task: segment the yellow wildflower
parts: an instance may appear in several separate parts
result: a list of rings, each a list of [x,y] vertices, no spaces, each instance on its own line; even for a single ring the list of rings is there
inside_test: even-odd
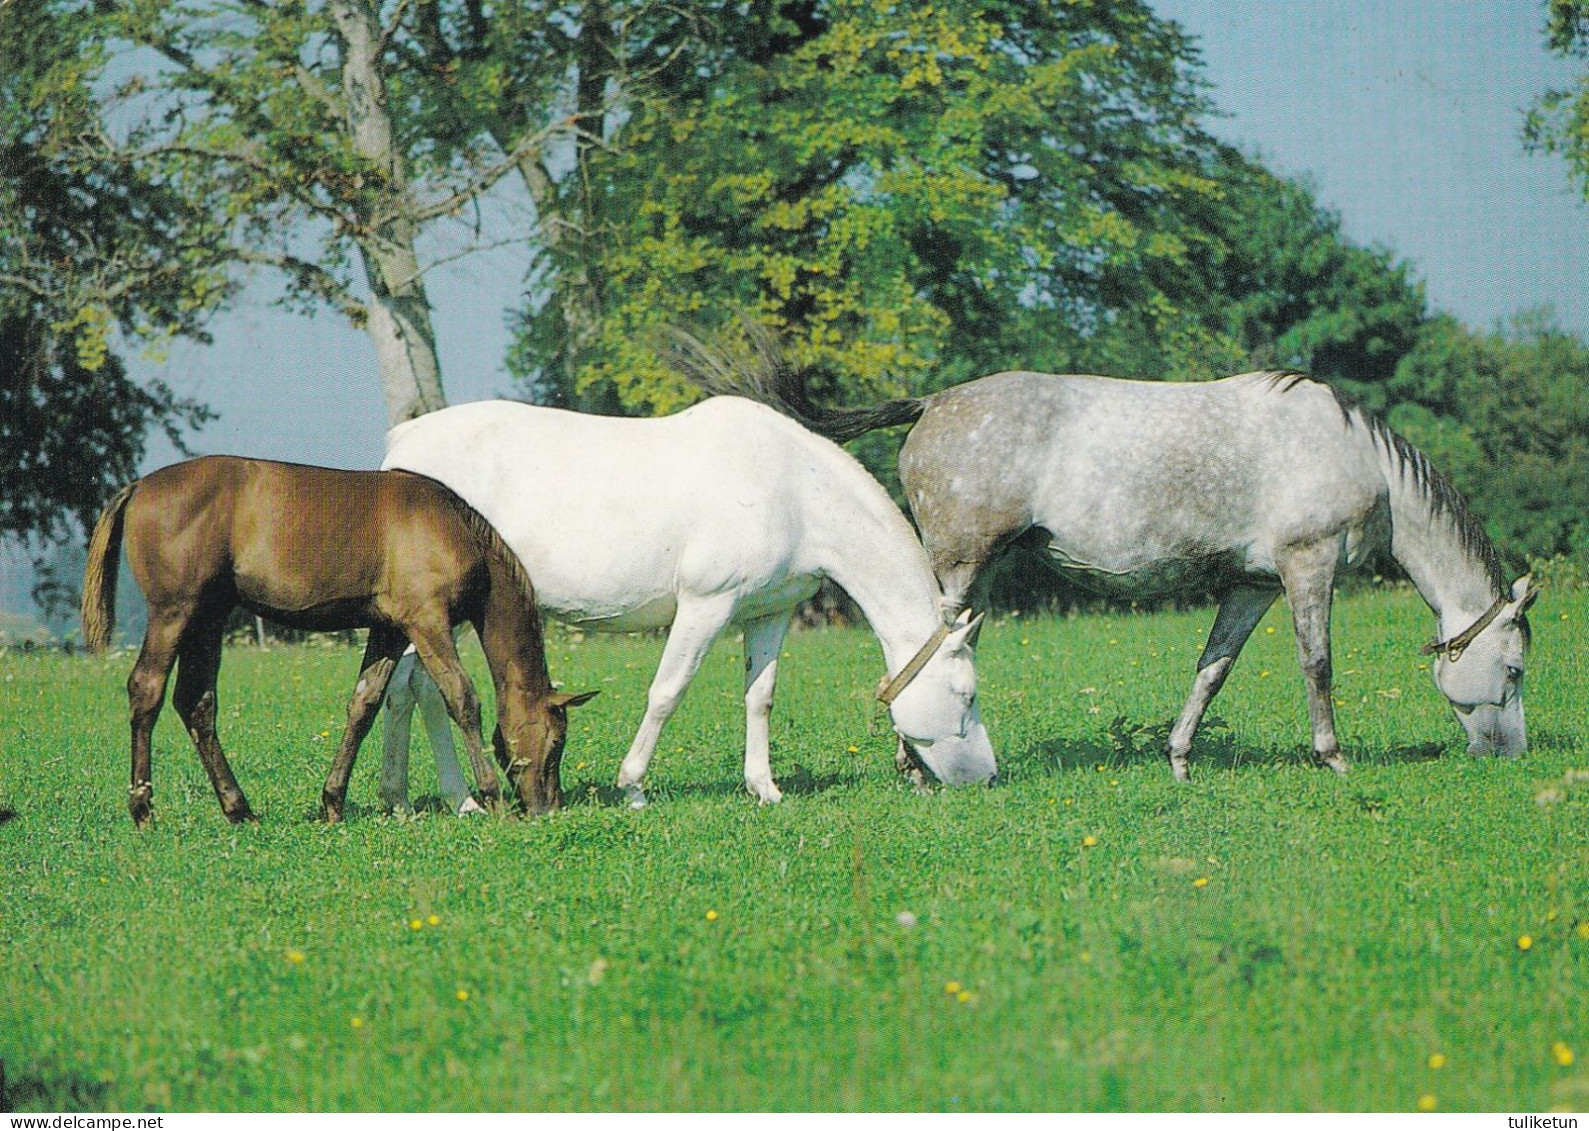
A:
[[[433,927],[438,926],[440,922],[440,917],[436,914],[432,914],[427,917],[426,923]]]
[[[306,959],[305,953],[296,949],[289,949],[285,956],[288,961],[293,964],[302,964]]]
[[[945,993],[952,996],[958,995],[963,989],[962,983],[952,980],[945,983],[944,988]]]
[[[1436,1097],[1432,1094],[1426,1093],[1419,1098],[1417,1102],[1418,1111],[1429,1112],[1436,1110],[1438,1105]]]
[[[1205,887],[1208,885],[1209,881],[1208,877],[1204,876],[1200,876],[1193,881],[1193,886],[1199,888]]]
[[[1428,1059],[1428,1067],[1433,1070],[1439,1070],[1446,1066],[1447,1062],[1447,1057],[1439,1053],[1434,1053]]]
[[[1532,948],[1533,942],[1532,936],[1526,934],[1519,936],[1516,942],[1517,948],[1521,951],[1526,951]]]
[[[719,917],[718,912],[714,909],[708,909],[705,914],[706,920],[710,922],[716,921]]]
[[[1570,1046],[1561,1041],[1555,1041],[1551,1048],[1552,1057],[1557,1066],[1567,1067],[1573,1064],[1575,1059],[1574,1053]]]
[[[1090,834],[1083,837],[1081,843],[1083,847],[1095,847],[1098,843],[1098,838],[1095,836]]]

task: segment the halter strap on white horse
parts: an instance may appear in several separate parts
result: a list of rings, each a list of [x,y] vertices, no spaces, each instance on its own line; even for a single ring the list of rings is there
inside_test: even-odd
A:
[[[1448,662],[1454,663],[1458,661],[1466,649],[1481,632],[1491,624],[1511,600],[1509,596],[1503,593],[1492,604],[1483,615],[1464,631],[1444,642],[1434,639],[1421,649],[1422,656],[1444,653]]]
[[[892,680],[886,673],[880,682],[876,694],[876,699],[885,706],[889,706],[905,689],[926,665],[954,628],[947,623],[939,626],[912,658]]]

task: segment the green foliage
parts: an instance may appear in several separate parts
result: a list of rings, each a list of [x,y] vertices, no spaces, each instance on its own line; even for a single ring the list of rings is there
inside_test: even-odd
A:
[[[193,242],[200,234],[186,203],[146,170],[88,162],[76,151],[76,140],[95,127],[92,87],[100,79],[97,48],[89,34],[90,14],[74,5],[0,5],[0,249],[0,467],[6,486],[0,497],[0,535],[50,540],[91,522],[104,498],[134,475],[150,428],[162,428],[180,449],[182,429],[199,427],[209,413],[156,380],[143,386],[129,379],[111,347],[115,331],[126,340],[160,340],[175,334],[202,337],[202,314],[225,289]]]
[[[162,426],[174,444],[181,445],[180,426],[198,427],[209,414],[194,402],[178,397],[162,381],[143,386],[128,378],[118,357],[108,355],[90,368],[64,342],[22,317],[0,318],[0,468],[5,472],[5,490],[0,495],[0,534],[49,540],[66,535],[73,519],[82,530],[90,527],[104,502],[117,488],[135,478],[150,425]]]
[[[559,265],[549,261],[512,365],[541,396],[606,409],[668,411],[694,397],[651,349],[659,326],[674,323],[722,325],[745,313],[781,331],[793,361],[821,374],[817,390],[844,401],[931,390],[1006,367],[1203,379],[1255,364],[1291,364],[1371,386],[1387,378],[1416,335],[1425,304],[1407,265],[1383,250],[1354,247],[1305,187],[1276,177],[1205,135],[1196,52],[1176,27],[1135,4],[940,4],[904,13],[857,3],[767,3],[750,20],[728,18],[698,67],[652,85],[606,151],[592,153],[576,181],[602,209],[583,248],[601,282],[602,332],[576,365],[573,390],[558,385],[570,351]]]
[[[1196,121],[1203,108],[1191,71],[1191,52],[1179,31],[1138,4],[946,4],[888,9],[862,3],[758,4],[752,20],[734,20],[708,67],[636,106],[611,151],[591,154],[587,175],[602,202],[603,330],[578,379],[577,396],[612,395],[631,409],[667,410],[692,396],[649,349],[653,331],[668,322],[718,322],[742,310],[786,333],[796,362],[824,370],[853,397],[932,388],[1012,363],[1060,366],[1082,354],[1084,339],[1109,322],[1161,328],[1176,321],[1182,268],[1197,255],[1204,236],[1179,220],[1191,201],[1217,193],[1200,160],[1209,146]],[[556,303],[548,301],[531,319],[529,334],[541,343],[556,343]]]
[[[1524,140],[1530,147],[1541,151],[1561,154],[1567,161],[1573,178],[1589,198],[1589,66],[1570,88],[1548,92],[1529,112],[1524,125]],[[1547,42],[1551,49],[1564,57],[1589,63],[1589,0],[1549,0],[1548,11]]]
[[[1403,359],[1385,393],[1395,404],[1388,421],[1444,470],[1487,524],[1499,548],[1517,563],[1526,558],[1589,554],[1589,344],[1559,330],[1546,315],[1536,313],[1517,317],[1508,327],[1480,334],[1443,315],[1430,321],[1417,347]]]
[[[1208,284],[1206,318],[1246,352],[1241,368],[1284,367],[1299,369],[1352,390],[1377,405],[1383,402],[1378,387],[1393,375],[1397,363],[1414,345],[1426,316],[1422,285],[1413,279],[1411,266],[1383,249],[1358,247],[1343,236],[1339,216],[1322,208],[1305,185],[1280,178],[1237,154],[1225,153],[1219,179],[1223,193],[1217,218],[1218,246],[1223,249]],[[1226,365],[1206,375],[1220,377],[1236,367]]]
[[[1306,765],[1306,713],[1285,609],[1270,611],[1218,701],[1188,788],[1172,782],[1154,733],[1177,712],[1212,613],[993,621],[978,647],[984,711],[1001,759],[1001,786],[915,794],[894,777],[889,736],[866,727],[881,655],[864,631],[808,631],[790,637],[773,724],[773,760],[788,800],[758,808],[741,788],[742,672],[737,647],[714,651],[664,739],[648,810],[628,812],[610,785],[641,711],[660,641],[552,636],[552,669],[570,686],[606,689],[575,716],[564,771],[571,807],[539,822],[384,819],[366,808],[338,828],[311,819],[359,656],[349,649],[230,650],[220,686],[221,731],[263,824],[227,827],[180,724],[167,712],[156,735],[157,828],[138,834],[125,816],[125,677],[132,658],[8,657],[0,721],[0,1042],[9,1104],[21,1110],[1413,1110],[1427,1094],[1441,1111],[1582,1109],[1586,1103],[1589,811],[1580,708],[1589,690],[1571,631],[1589,612],[1589,596],[1547,590],[1539,600],[1528,693],[1534,747],[1524,760],[1471,759],[1417,652],[1430,616],[1409,591],[1345,599],[1336,606],[1338,721],[1355,768],[1343,779]],[[374,747],[354,774],[353,800],[374,803]],[[420,738],[413,759],[421,793],[435,790]]]

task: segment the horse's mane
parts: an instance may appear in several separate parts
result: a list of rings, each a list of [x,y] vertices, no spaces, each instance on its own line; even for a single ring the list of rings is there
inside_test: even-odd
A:
[[[528,606],[535,631],[540,632],[538,604],[532,580],[520,560],[490,522],[460,496],[445,485],[433,479],[431,480],[454,505],[467,530],[488,555],[504,568],[515,587]]]
[[[1496,550],[1481,521],[1475,516],[1451,481],[1432,464],[1424,453],[1394,430],[1379,416],[1346,391],[1296,370],[1274,370],[1251,375],[1267,382],[1276,393],[1284,394],[1306,383],[1325,389],[1332,395],[1347,427],[1364,427],[1393,465],[1395,472],[1415,489],[1428,505],[1433,516],[1445,518],[1452,527],[1464,552],[1482,565],[1498,593],[1506,591],[1505,572]]]

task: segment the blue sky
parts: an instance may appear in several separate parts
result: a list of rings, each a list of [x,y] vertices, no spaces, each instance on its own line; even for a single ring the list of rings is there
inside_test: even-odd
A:
[[[1543,0],[1153,0],[1157,12],[1180,23],[1199,40],[1213,100],[1226,114],[1212,123],[1218,135],[1258,155],[1279,172],[1308,179],[1322,203],[1338,212],[1350,239],[1384,245],[1413,262],[1433,305],[1482,328],[1525,308],[1552,306],[1563,326],[1589,338],[1589,208],[1569,183],[1563,161],[1522,151],[1522,113],[1545,89],[1566,84],[1574,69],[1543,47]],[[135,369],[209,403],[222,415],[191,442],[195,451],[237,453],[347,467],[373,467],[381,457],[384,414],[370,341],[328,311],[312,319],[272,308],[268,280],[252,284],[237,309],[215,322],[210,348],[177,342],[163,362],[135,361]],[[514,392],[502,362],[508,341],[504,311],[517,303],[527,259],[522,250],[501,249],[445,264],[429,277],[448,396],[454,403]],[[0,551],[0,604],[24,589],[16,556]],[[176,458],[163,440],[150,449],[149,470]]]
[[[1553,156],[1524,153],[1520,137],[1523,113],[1547,88],[1567,86],[1574,67],[1544,50],[1544,5],[1534,0],[1285,0],[1154,0],[1154,8],[1198,37],[1214,99],[1230,116],[1214,123],[1217,134],[1258,153],[1275,171],[1308,178],[1324,204],[1340,213],[1349,237],[1384,245],[1416,263],[1432,304],[1482,328],[1527,307],[1552,306],[1562,326],[1589,337],[1589,209],[1569,184],[1564,162]]]

